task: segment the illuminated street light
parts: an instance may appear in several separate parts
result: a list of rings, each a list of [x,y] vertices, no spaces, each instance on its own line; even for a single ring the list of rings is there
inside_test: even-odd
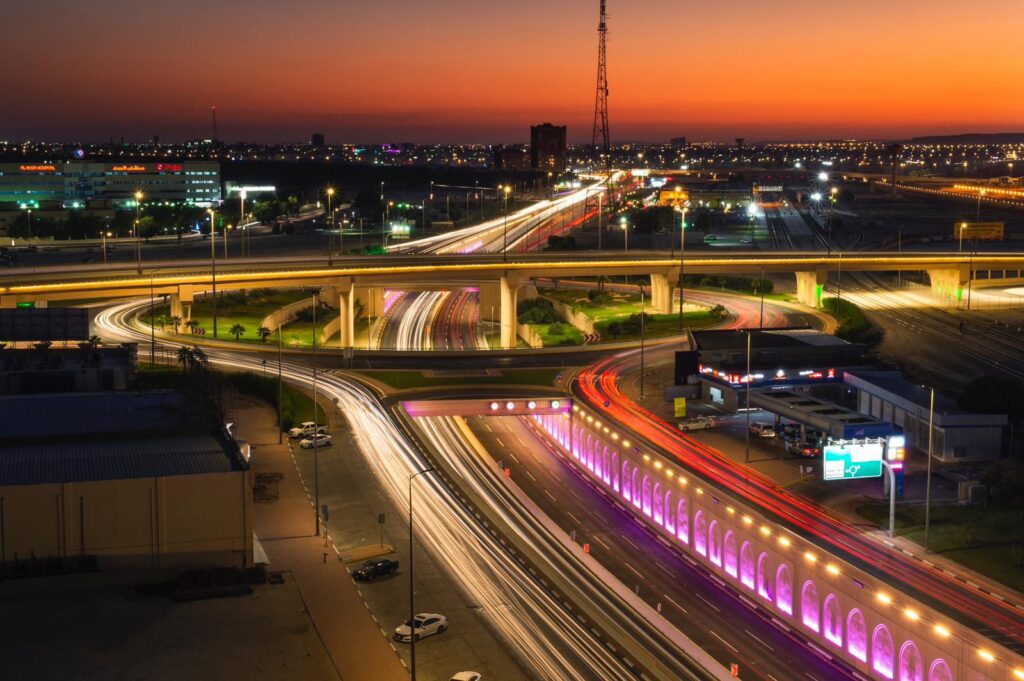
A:
[[[141,205],[144,195],[142,191],[136,191],[134,195],[137,212],[135,223],[135,235],[137,263],[137,268],[138,274],[142,275],[141,258],[140,227],[141,215]]]
[[[507,262],[507,233],[508,211],[508,198],[511,191],[511,186],[506,185],[498,187],[504,191],[504,215],[503,238],[503,260]]]
[[[217,300],[216,294],[215,237],[215,222],[216,212],[212,208],[207,211],[210,216],[210,232],[211,254],[211,277],[212,299],[212,318],[213,338],[217,339],[217,312],[216,308]]]
[[[334,217],[332,210],[332,200],[335,190],[333,187],[328,187],[326,191],[327,199],[327,212],[328,222],[329,244],[329,260],[328,264],[333,265],[333,239]]]
[[[628,253],[628,241],[629,227],[626,216],[620,217],[620,227],[624,234],[624,250]]]
[[[820,202],[822,198],[822,194],[819,192],[815,192],[810,195],[811,200],[816,202]]]
[[[103,260],[104,264],[107,264],[107,250],[106,239],[112,236],[112,232],[101,232],[102,245],[103,255]]]
[[[818,175],[818,180],[822,182],[828,182],[829,178],[829,176],[827,172],[822,171]]]

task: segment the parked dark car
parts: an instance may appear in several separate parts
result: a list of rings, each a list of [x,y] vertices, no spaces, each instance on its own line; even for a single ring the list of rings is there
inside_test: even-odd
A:
[[[382,559],[380,560],[373,560],[365,562],[361,568],[356,570],[352,573],[354,578],[359,581],[371,581],[381,577],[393,574],[399,569],[399,562],[388,559]]]

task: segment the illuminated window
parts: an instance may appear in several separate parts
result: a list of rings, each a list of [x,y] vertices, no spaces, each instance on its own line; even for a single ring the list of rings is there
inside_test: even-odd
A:
[[[953,681],[954,678],[949,666],[943,659],[937,659],[932,663],[928,677],[928,681]]]
[[[819,632],[820,624],[819,599],[815,583],[811,580],[807,580],[802,588],[801,595],[801,620],[807,628],[815,632]]]
[[[749,588],[753,590],[755,583],[754,576],[755,570],[752,544],[748,541],[743,543],[740,552],[740,578],[742,583]]]
[[[847,618],[847,649],[850,654],[863,662],[867,660],[867,645],[866,622],[859,609],[852,610]]]
[[[901,648],[899,660],[899,681],[924,681],[924,667],[921,655],[916,645],[911,641],[906,641]]]
[[[825,600],[823,611],[823,631],[825,638],[837,646],[842,647],[842,613],[840,604],[838,599],[834,594],[830,594]]]
[[[737,565],[738,561],[737,548],[737,540],[734,531],[728,531],[725,536],[724,543],[724,568],[727,574],[735,578],[738,574]]]
[[[676,520],[677,530],[677,537],[684,543],[689,543],[689,525],[688,506],[686,497],[685,496],[680,499],[677,508]]]
[[[612,451],[610,471],[612,475],[612,487],[615,492],[619,492],[620,488],[620,472],[618,464],[618,451]]]
[[[781,611],[787,614],[792,614],[793,609],[792,594],[792,577],[790,569],[787,564],[781,564],[776,573],[776,582],[775,586],[776,596],[776,604]]]
[[[718,521],[712,521],[709,527],[708,540],[708,556],[712,563],[719,566],[722,564],[721,527]]]
[[[694,547],[697,552],[702,555],[707,555],[707,522],[702,511],[698,511],[694,517]]]
[[[872,645],[871,649],[872,657],[872,668],[877,672],[886,678],[893,678],[893,666],[894,648],[892,636],[888,629],[884,624],[880,624],[875,629],[872,636]]]
[[[622,463],[621,475],[622,481],[622,488],[621,490],[623,498],[627,501],[631,501],[632,497],[631,476],[631,462],[627,460]]]
[[[773,596],[770,573],[770,561],[767,553],[761,553],[758,559],[757,566],[757,593],[762,597],[769,601],[773,600]]]
[[[638,467],[634,467],[632,473],[632,498],[634,506],[641,509],[641,492],[639,474],[640,476],[640,470]]]

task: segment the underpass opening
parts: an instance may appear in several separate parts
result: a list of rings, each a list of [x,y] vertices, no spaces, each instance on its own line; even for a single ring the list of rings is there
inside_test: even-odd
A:
[[[514,416],[559,415],[571,413],[573,405],[573,399],[564,397],[554,397],[550,395],[525,396],[504,396],[487,399],[476,398],[470,399],[446,399],[405,401],[401,404],[411,417],[451,416],[473,417],[478,416]]]

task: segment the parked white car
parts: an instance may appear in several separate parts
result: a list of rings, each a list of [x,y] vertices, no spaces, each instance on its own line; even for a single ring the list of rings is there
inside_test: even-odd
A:
[[[448,628],[447,619],[444,615],[432,613],[420,613],[415,616],[415,636],[417,640],[436,634],[442,633]],[[411,642],[413,629],[408,621],[395,628],[394,639],[401,642]]]
[[[777,435],[773,425],[769,423],[759,422],[751,422],[749,428],[750,434],[755,437],[764,439],[775,438]]]
[[[290,438],[298,438],[311,436],[315,433],[326,433],[326,427],[322,425],[318,426],[313,422],[303,422],[298,426],[291,428],[288,432]]]
[[[698,430],[707,429],[715,426],[717,423],[714,417],[710,416],[697,416],[678,423],[677,427],[680,431],[687,432]]]
[[[332,446],[332,436],[322,433],[315,436],[301,440],[299,444],[302,449],[320,448]]]
[[[480,673],[473,671],[463,671],[455,674],[451,677],[449,681],[479,681],[483,678]]]

